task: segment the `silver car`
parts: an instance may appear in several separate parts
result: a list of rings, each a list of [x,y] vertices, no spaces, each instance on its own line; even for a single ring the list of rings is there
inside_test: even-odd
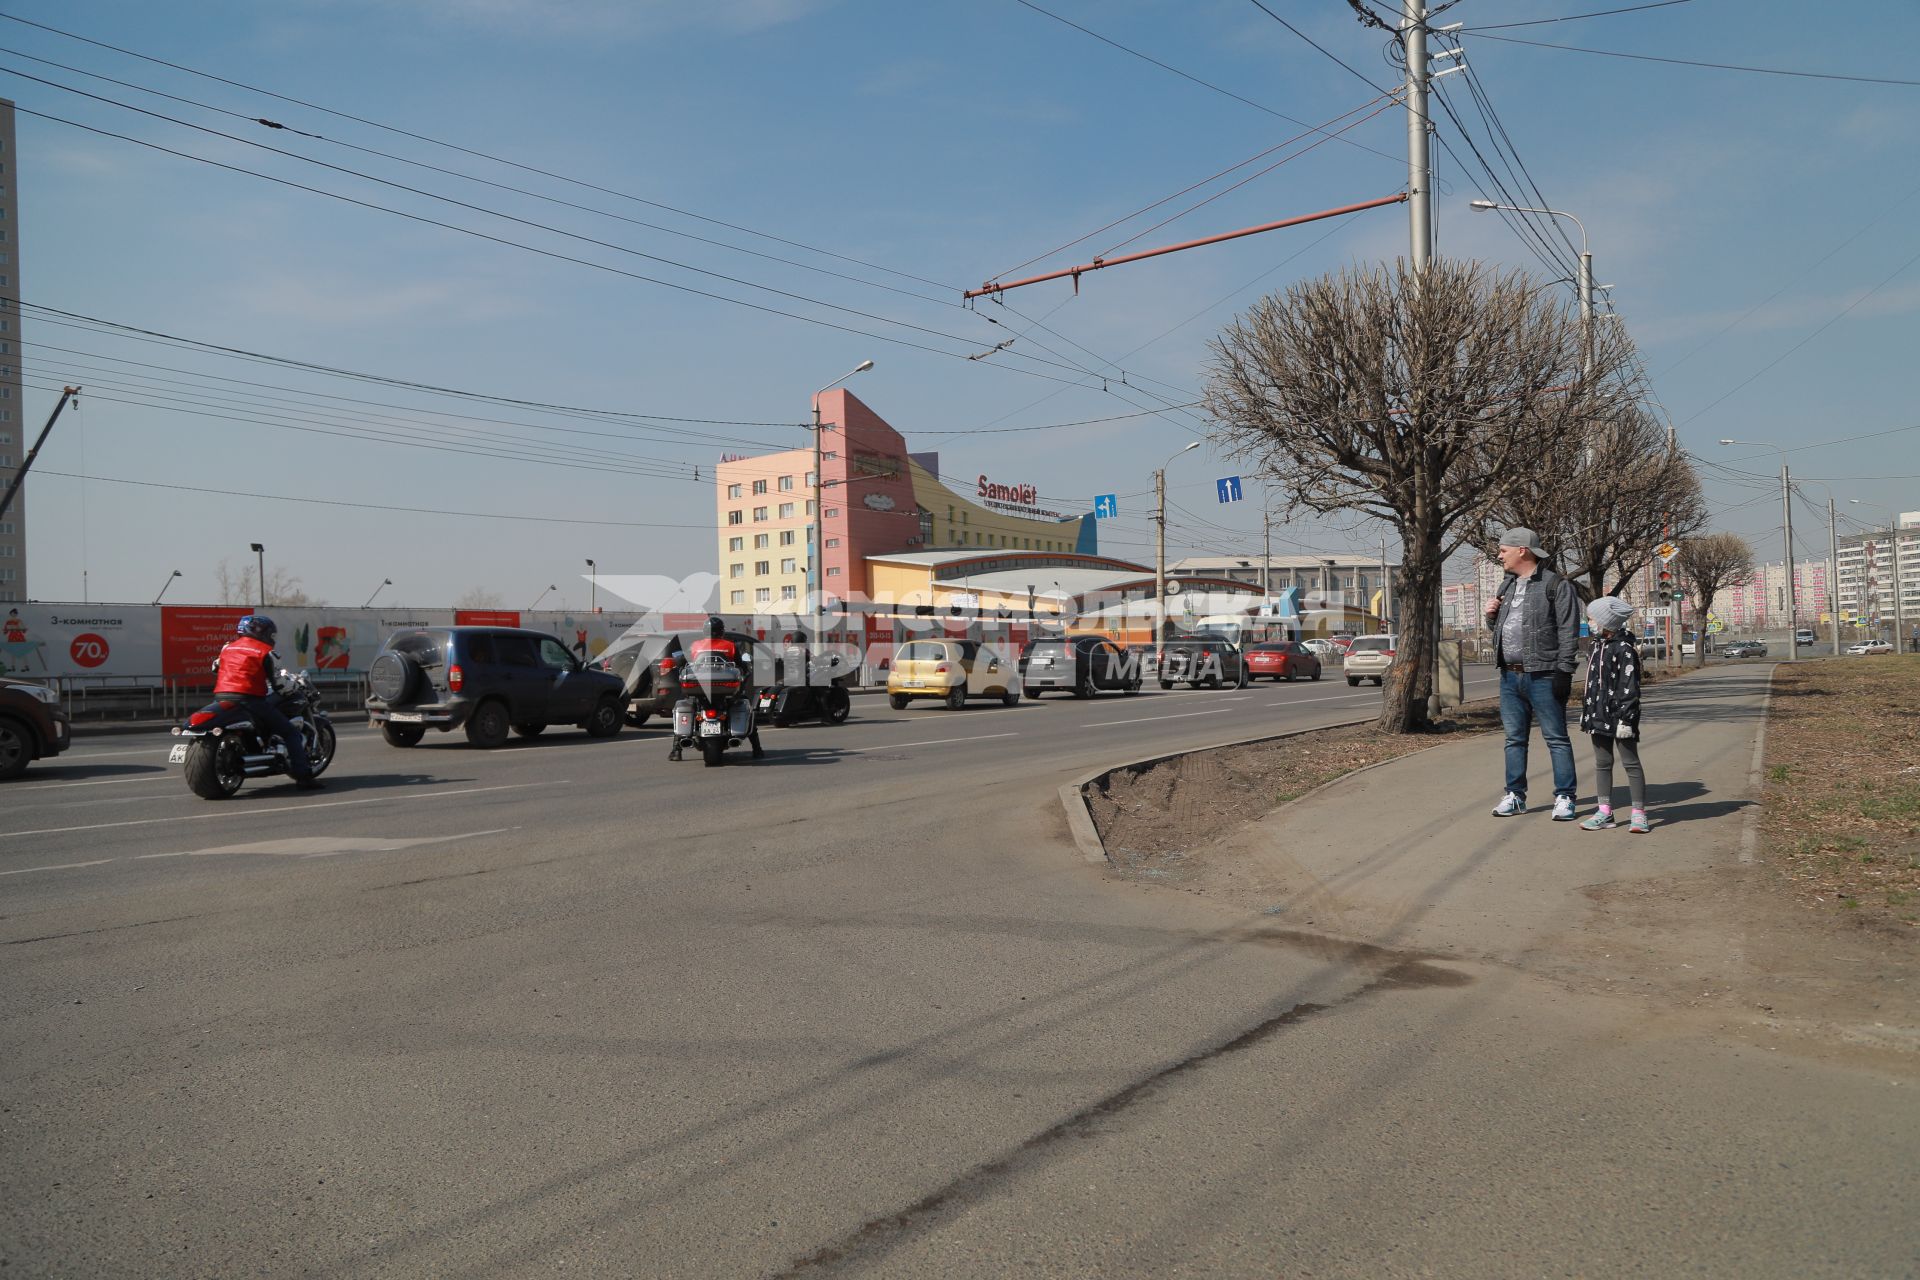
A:
[[[1371,679],[1376,686],[1382,685],[1385,676],[1392,667],[1397,646],[1397,637],[1390,635],[1370,635],[1354,638],[1346,656],[1344,666],[1347,683],[1351,686],[1358,686],[1362,679]]]

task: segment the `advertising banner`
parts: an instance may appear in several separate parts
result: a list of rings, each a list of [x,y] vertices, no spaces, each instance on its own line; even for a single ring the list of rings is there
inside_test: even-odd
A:
[[[10,606],[0,620],[0,673],[30,678],[53,676],[111,675],[128,670],[158,671],[160,662],[159,611],[150,606],[24,605]]]
[[[162,606],[161,611],[161,674],[173,677],[195,677],[208,674],[222,647],[235,637],[237,622],[252,611],[244,607],[208,606]]]

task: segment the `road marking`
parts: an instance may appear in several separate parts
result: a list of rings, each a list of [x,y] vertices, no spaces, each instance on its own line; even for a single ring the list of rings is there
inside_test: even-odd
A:
[[[154,747],[96,752],[65,752],[55,759],[62,763],[78,760],[130,755],[141,755],[160,752],[166,750],[169,744],[163,743]]]
[[[392,852],[422,846],[497,834],[517,829],[510,827],[444,836],[408,838],[335,836],[299,836],[169,853],[138,855],[135,860],[180,857],[250,854],[307,858],[355,852]]]
[[[1109,722],[1095,722],[1084,727],[1106,727],[1129,724],[1223,713],[1228,708],[1213,708],[1215,709],[1161,716],[1153,716]]]
[[[163,781],[173,776],[172,771],[163,769],[138,777],[83,781],[77,782],[35,784],[20,789],[24,791],[35,791],[45,789],[62,789],[76,787],[85,787],[133,782],[146,782]]]
[[[214,819],[233,816],[253,816],[277,813],[362,805],[392,801],[434,799],[514,789],[569,785],[570,780],[500,785],[487,787],[375,797],[356,800],[324,801],[262,809],[243,807],[232,807],[211,813],[12,832],[8,835],[18,837],[67,833],[155,824]]]
[[[1017,732],[1002,733],[936,740],[929,740],[864,748],[847,749],[846,754],[854,754],[896,750],[919,746],[936,745],[1019,736]]]
[[[118,859],[105,859],[67,864],[59,864],[0,872],[0,875],[28,874],[33,872],[86,867],[117,861]]]
[[[1235,696],[1222,697],[1221,701],[1232,702],[1249,700],[1253,695],[1235,695]]]

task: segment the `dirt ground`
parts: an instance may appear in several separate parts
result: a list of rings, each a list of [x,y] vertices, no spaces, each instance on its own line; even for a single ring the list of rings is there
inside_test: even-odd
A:
[[[1920,830],[1920,659],[1880,658],[1779,665],[1768,731],[1759,863],[1593,885],[1581,891],[1593,906],[1586,920],[1550,951],[1528,955],[1524,968],[1576,991],[1644,1000],[1652,1017],[1706,1025],[1765,1047],[1920,1069]],[[1445,735],[1393,738],[1363,726],[1316,732],[1251,747],[1218,749],[1113,777],[1088,803],[1118,874],[1265,912],[1280,901],[1299,901],[1303,886],[1296,868],[1264,860],[1237,834],[1279,807],[1353,771],[1499,725],[1494,704],[1475,704]],[[1358,940],[1369,936],[1367,907],[1348,902],[1305,925]]]

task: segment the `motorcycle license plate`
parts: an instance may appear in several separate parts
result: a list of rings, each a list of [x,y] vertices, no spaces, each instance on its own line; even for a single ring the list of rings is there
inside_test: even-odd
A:
[[[188,744],[184,743],[172,745],[167,762],[174,764],[183,763],[187,757]]]
[[[417,712],[390,712],[389,720],[396,723],[423,723],[425,714]]]
[[[726,727],[719,721],[702,721],[699,727],[699,735],[704,736],[718,736],[724,733]]]

